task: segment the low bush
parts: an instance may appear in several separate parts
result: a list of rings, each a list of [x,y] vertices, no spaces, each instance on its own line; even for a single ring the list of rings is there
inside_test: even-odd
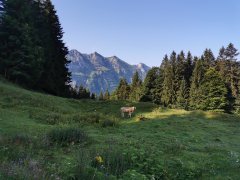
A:
[[[46,124],[53,125],[61,123],[59,122],[64,122],[63,116],[61,114],[53,112],[43,111],[37,111],[39,112],[34,111],[30,111],[29,114],[29,118],[36,120],[39,122]]]
[[[17,134],[9,138],[9,143],[16,145],[21,145],[23,146],[28,145],[32,143],[32,138],[25,134]]]
[[[103,120],[101,123],[101,126],[105,128],[108,127],[117,127],[118,125],[118,121],[117,120],[105,119],[107,120]]]
[[[50,131],[47,135],[47,139],[49,140],[50,144],[68,145],[72,144],[72,145],[76,144],[83,143],[87,142],[88,138],[87,134],[81,130],[76,128],[67,128],[65,129],[54,129]]]
[[[70,117],[70,122],[71,120],[76,123],[81,123],[81,122],[93,124],[99,123],[101,118],[99,114],[92,113],[94,114],[86,114],[88,115],[80,114],[75,114]]]

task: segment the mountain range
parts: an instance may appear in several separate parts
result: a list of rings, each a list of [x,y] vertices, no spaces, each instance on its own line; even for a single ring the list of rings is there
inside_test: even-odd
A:
[[[150,67],[142,63],[135,65],[131,65],[122,60],[115,56],[109,57],[105,57],[96,52],[89,54],[83,54],[75,50],[70,50],[67,58],[70,62],[68,66],[69,70],[72,74],[72,82],[71,84],[73,87],[82,85],[87,88],[92,92],[98,94],[102,91],[103,92],[107,90],[110,92],[114,90],[118,85],[121,78],[125,78],[131,84],[132,77],[135,72],[138,71],[139,75],[142,80],[144,79]]]

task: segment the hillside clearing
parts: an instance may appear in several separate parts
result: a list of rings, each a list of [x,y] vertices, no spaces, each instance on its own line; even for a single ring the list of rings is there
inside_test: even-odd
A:
[[[114,179],[118,178],[127,179],[161,179],[240,179],[240,118],[234,115],[212,112],[175,110],[160,108],[150,103],[137,103],[113,101],[98,102],[100,101],[66,99],[29,91],[0,80],[0,178],[7,179],[29,179],[33,178],[62,179]],[[137,110],[132,119],[121,119],[120,114],[120,107],[128,105],[136,106]],[[76,138],[82,140],[76,142]]]

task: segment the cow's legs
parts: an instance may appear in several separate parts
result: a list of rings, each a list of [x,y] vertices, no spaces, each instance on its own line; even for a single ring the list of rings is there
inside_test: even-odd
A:
[[[129,118],[131,118],[131,112],[129,112],[128,116],[129,114]]]

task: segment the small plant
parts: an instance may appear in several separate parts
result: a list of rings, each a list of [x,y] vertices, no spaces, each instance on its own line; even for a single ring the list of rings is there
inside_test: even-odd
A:
[[[58,124],[63,121],[63,117],[59,113],[51,112],[40,112],[42,111],[38,112],[34,112],[30,111],[29,114],[29,118],[36,120],[41,123],[52,125]]]
[[[88,135],[87,137],[86,133],[79,129],[75,128],[68,128],[66,129],[54,129],[47,134],[47,138],[49,139],[50,143],[54,144],[67,145],[72,144],[72,145],[86,142],[88,139]]]
[[[142,115],[138,116],[138,120],[140,121],[144,121],[148,119],[141,114]]]
[[[172,140],[171,140],[167,146],[165,148],[166,153],[177,154],[186,149],[186,147],[180,142],[176,139]]]
[[[101,126],[105,128],[108,127],[116,127],[118,124],[119,123],[115,120],[105,119],[107,120],[105,120],[101,122]]]
[[[77,114],[73,115],[72,120],[73,122],[78,123],[84,122],[85,123],[96,124],[100,122],[100,118],[101,118],[99,114],[94,113],[92,114],[83,115],[81,114]]]
[[[27,135],[23,134],[17,134],[15,135],[9,139],[10,143],[14,144],[15,145],[28,145],[32,143],[32,142],[31,138]]]

